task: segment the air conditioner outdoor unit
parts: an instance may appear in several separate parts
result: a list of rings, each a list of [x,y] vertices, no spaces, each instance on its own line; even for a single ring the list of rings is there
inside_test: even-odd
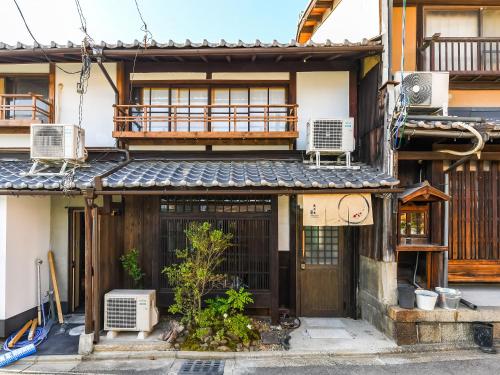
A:
[[[403,93],[406,97],[407,104],[410,109],[422,111],[444,109],[446,112],[448,107],[449,85],[449,72],[397,72],[395,78],[401,84],[396,87],[396,93],[398,97]]]
[[[84,129],[75,125],[63,124],[32,124],[30,141],[31,149],[31,157],[33,160],[48,161],[70,161],[75,162],[80,161],[84,161],[85,157],[85,134]]]
[[[345,119],[312,119],[308,122],[307,131],[307,153],[310,154],[319,152],[326,154],[341,154],[354,151],[354,137],[353,133],[354,123],[354,118],[349,118]]]
[[[104,329],[111,332],[124,331],[137,331],[145,337],[153,328],[158,323],[159,317],[159,313],[156,304],[156,294],[155,290],[134,290],[116,289],[105,294],[104,323]]]

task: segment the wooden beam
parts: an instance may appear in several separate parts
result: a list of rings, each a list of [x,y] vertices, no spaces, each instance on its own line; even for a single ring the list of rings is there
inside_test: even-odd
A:
[[[84,192],[85,210],[84,209],[85,224],[85,333],[88,334],[92,333],[94,329],[93,314],[92,282],[93,280],[93,258],[92,260],[93,250],[92,234],[93,228],[93,209],[95,196],[93,189],[89,189]]]
[[[54,258],[53,253],[50,249],[48,252],[48,257],[50,274],[55,298],[57,312],[59,324],[63,324],[64,323],[64,319],[62,311],[61,304],[59,289],[56,274]]]
[[[97,62],[102,72],[108,83],[109,83],[115,94],[115,104],[119,104],[120,97],[120,93],[118,89],[107,71],[102,62],[100,58],[98,58]]]
[[[398,160],[459,160],[462,156],[453,155],[445,153],[433,151],[398,151]],[[470,160],[488,160],[500,161],[500,152],[481,152],[480,159],[477,158],[477,155],[473,155]]]

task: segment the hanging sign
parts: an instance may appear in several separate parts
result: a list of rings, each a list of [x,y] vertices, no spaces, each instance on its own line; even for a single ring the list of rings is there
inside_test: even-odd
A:
[[[371,194],[359,194],[329,194],[303,195],[303,226],[342,226],[373,225],[373,220],[371,198]]]

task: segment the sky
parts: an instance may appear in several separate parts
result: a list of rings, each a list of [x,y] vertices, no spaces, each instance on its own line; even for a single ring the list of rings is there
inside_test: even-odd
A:
[[[227,42],[260,40],[264,42],[275,40],[287,42],[295,38],[299,15],[306,7],[310,0],[137,0],[144,18],[155,40],[159,42],[174,41],[183,42],[187,39],[196,42],[205,39],[216,42],[224,38]],[[104,41],[115,43],[116,39],[131,43],[134,39],[143,40],[144,34],[140,29],[142,24],[137,11],[134,0],[79,0],[87,23],[88,34],[97,42]],[[74,0],[17,0],[34,35],[40,43],[47,44],[53,41],[64,44],[69,40],[77,43],[82,40],[83,34],[80,29],[80,22]],[[29,44],[34,42],[27,32],[13,0],[0,0],[2,17],[0,24],[0,42],[13,44],[19,41]]]

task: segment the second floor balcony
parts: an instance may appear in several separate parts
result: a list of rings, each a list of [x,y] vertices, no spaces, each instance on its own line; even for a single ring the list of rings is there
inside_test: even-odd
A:
[[[186,141],[190,143],[207,144],[223,144],[229,141],[233,143],[247,143],[264,144],[269,142],[273,143],[288,144],[293,142],[298,137],[297,124],[297,104],[258,105],[158,105],[115,105],[115,111],[114,122],[115,126],[113,136],[119,139],[133,143],[146,143],[150,142],[175,143]]]
[[[0,133],[29,133],[31,123],[53,123],[52,104],[41,95],[29,93],[27,94],[0,94]]]
[[[450,72],[451,77],[456,79],[462,76],[477,76],[484,78],[487,76],[500,76],[500,37],[441,37],[438,34],[430,38],[426,38],[422,47],[424,55],[424,66],[422,70],[439,71],[446,71]]]

